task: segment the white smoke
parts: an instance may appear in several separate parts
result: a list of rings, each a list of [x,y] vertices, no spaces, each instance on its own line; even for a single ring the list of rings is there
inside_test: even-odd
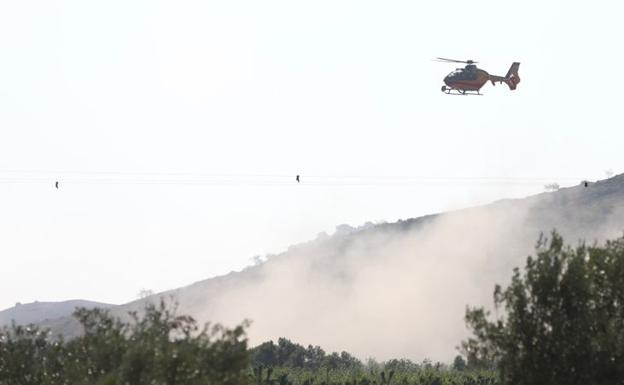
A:
[[[466,304],[489,304],[493,285],[502,274],[494,274],[502,267],[497,258],[508,260],[509,256],[520,255],[519,263],[529,249],[520,249],[509,241],[523,222],[526,211],[502,208],[494,210],[469,210],[440,216],[421,225],[411,227],[408,223],[340,235],[324,242],[307,244],[290,250],[287,256],[273,257],[266,263],[247,272],[249,277],[230,284],[215,297],[205,299],[211,304],[199,317],[232,325],[247,317],[254,322],[248,333],[253,344],[283,336],[304,344],[320,345],[329,350],[345,350],[362,357],[373,356],[377,358],[404,357],[415,359],[429,358],[448,361],[455,352],[455,348],[466,334],[463,319]]]
[[[248,333],[253,345],[282,336],[303,344],[319,345],[331,351],[346,350],[362,358],[371,356],[381,359],[403,357],[419,360],[427,358],[449,362],[456,353],[456,347],[468,334],[463,321],[466,305],[491,306],[493,286],[497,283],[506,284],[515,266],[523,266],[527,256],[532,253],[540,233],[557,228],[572,245],[582,237],[590,242],[620,235],[624,225],[624,211],[618,199],[605,198],[578,187],[522,200],[500,202],[479,208],[463,210],[418,220],[347,230],[347,226],[340,226],[335,236],[290,248],[287,253],[269,258],[264,264],[250,268],[231,279],[224,279],[221,286],[202,293],[188,310],[204,319],[232,325],[246,318],[254,321]]]

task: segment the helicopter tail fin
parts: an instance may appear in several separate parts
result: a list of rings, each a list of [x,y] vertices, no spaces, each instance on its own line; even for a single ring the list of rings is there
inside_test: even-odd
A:
[[[518,62],[514,62],[509,69],[505,77],[504,82],[509,86],[510,90],[515,90],[517,86],[517,85],[520,81],[520,78],[518,72],[519,67],[520,63]]]

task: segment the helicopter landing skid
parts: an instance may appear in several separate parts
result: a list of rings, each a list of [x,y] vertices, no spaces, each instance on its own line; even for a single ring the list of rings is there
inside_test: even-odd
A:
[[[476,91],[464,90],[458,89],[445,86],[442,86],[441,90],[446,94],[451,95],[468,96],[466,95],[484,96],[477,89]]]

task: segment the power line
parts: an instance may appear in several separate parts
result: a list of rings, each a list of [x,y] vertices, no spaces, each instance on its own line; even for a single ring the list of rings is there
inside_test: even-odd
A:
[[[214,174],[185,172],[122,171],[110,170],[87,171],[75,170],[44,170],[40,169],[36,170],[18,169],[0,169],[0,174],[42,174],[57,175],[61,174],[78,175],[93,175],[144,176],[170,176],[213,177],[257,177],[292,178],[294,174],[236,174],[218,173]],[[320,175],[311,174],[305,176],[309,178],[326,178],[330,179],[355,178],[404,179],[465,179],[518,180],[578,180],[583,178],[576,176],[510,176],[459,176],[455,175],[451,176],[429,175],[334,175],[330,174]]]
[[[59,180],[66,184],[157,185],[202,185],[225,186],[284,186],[291,185],[314,186],[385,186],[419,184],[456,184],[529,185],[568,181],[569,182],[586,180],[587,178],[564,176],[553,177],[533,176],[477,176],[437,175],[306,175],[300,174],[300,183],[294,183],[295,175],[275,174],[215,174],[184,172],[92,171],[66,170],[39,170],[5,169],[0,171],[0,183],[9,184],[32,183],[48,183]]]

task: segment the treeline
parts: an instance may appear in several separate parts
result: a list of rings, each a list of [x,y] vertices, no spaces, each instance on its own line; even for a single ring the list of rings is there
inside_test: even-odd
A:
[[[0,330],[0,385],[119,385],[198,384],[240,385],[248,382],[249,357],[245,335],[244,325],[231,329],[207,325],[200,328],[195,320],[187,316],[178,316],[162,302],[158,305],[148,304],[143,314],[131,313],[131,321],[123,322],[109,315],[107,311],[79,309],[74,314],[84,328],[83,336],[67,341],[52,336],[46,331],[33,326],[14,326]]]
[[[447,370],[453,370],[462,371],[470,368],[465,360],[461,355],[457,355],[451,365],[440,362],[433,362],[429,359],[425,359],[420,363],[405,358],[395,359],[379,362],[373,358],[368,358],[365,363],[346,351],[327,353],[319,346],[309,345],[305,347],[286,338],[279,338],[277,342],[268,341],[250,349],[252,363],[253,367],[278,367],[282,368],[315,370],[322,369],[355,371],[362,370],[382,370],[398,372],[416,372],[426,369],[442,371]]]
[[[441,385],[446,384],[469,385],[491,385],[498,384],[497,377],[494,371],[468,368],[466,362],[461,356],[457,356],[451,365],[438,362],[434,363],[427,359],[420,363],[407,359],[393,359],[383,362],[370,359],[365,363],[347,352],[326,353],[321,347],[309,345],[306,347],[281,337],[276,343],[269,341],[250,349],[251,361],[253,369],[253,383],[257,385],[368,385],[378,384],[423,385]]]
[[[497,384],[494,372],[465,370],[465,362],[461,359],[451,366],[425,360],[419,364],[406,359],[388,361],[379,363],[371,359],[365,364],[349,353],[327,353],[319,346],[304,347],[284,338],[248,349],[244,324],[230,330],[217,325],[200,327],[192,317],[176,315],[162,300],[158,305],[148,304],[143,313],[131,313],[130,321],[125,322],[100,309],[79,309],[74,314],[85,331],[80,337],[66,341],[32,325],[5,327],[0,332],[0,385],[193,385],[198,384],[233,385],[348,385],[398,384],[431,385],[453,384],[492,385]]]
[[[250,350],[253,367],[272,367],[291,368],[316,370],[322,368],[333,369],[359,370],[363,368],[362,362],[347,352],[327,354],[321,347],[310,345],[306,348],[285,338],[279,338],[277,344],[272,341],[266,342]]]

